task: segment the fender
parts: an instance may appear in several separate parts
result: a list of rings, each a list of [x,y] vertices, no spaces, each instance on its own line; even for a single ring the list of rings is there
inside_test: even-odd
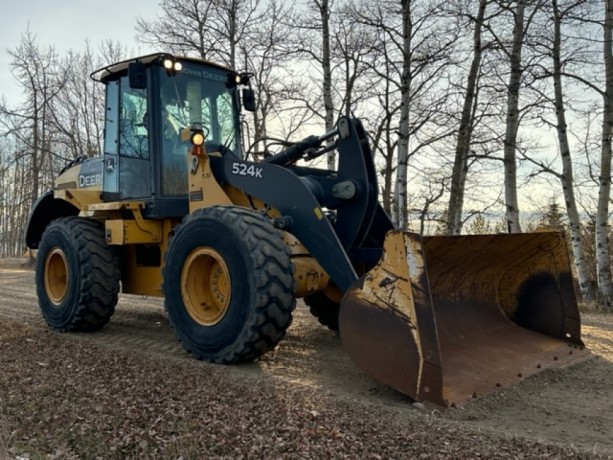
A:
[[[61,217],[78,215],[79,210],[68,202],[54,197],[54,192],[50,190],[41,195],[35,202],[29,215],[26,227],[25,241],[28,248],[37,249],[43,232],[49,223],[55,219]]]

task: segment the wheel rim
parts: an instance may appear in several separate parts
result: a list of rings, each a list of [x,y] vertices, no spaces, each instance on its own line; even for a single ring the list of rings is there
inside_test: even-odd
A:
[[[48,297],[52,304],[58,306],[62,303],[66,296],[68,288],[68,264],[64,253],[60,248],[55,248],[50,252],[49,252],[45,260],[44,278],[45,282],[45,289]]]
[[[341,301],[343,297],[343,294],[337,286],[332,283],[330,283],[324,288],[323,293],[327,298],[333,302],[340,304]]]
[[[229,271],[221,255],[213,249],[208,247],[201,247],[192,251],[186,260],[182,270],[181,279],[181,291],[184,304],[188,313],[193,320],[204,326],[211,326],[219,322],[225,316],[230,302],[231,288]]]

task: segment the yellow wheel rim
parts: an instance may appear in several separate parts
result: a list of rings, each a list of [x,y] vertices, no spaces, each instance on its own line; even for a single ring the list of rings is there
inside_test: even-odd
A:
[[[341,304],[340,303],[343,297],[343,294],[337,286],[332,283],[330,283],[324,288],[323,293],[327,298],[333,302]]]
[[[68,288],[68,266],[65,254],[60,248],[54,248],[47,256],[45,260],[44,275],[45,288],[48,298],[54,305],[58,306],[62,303],[66,296]]]
[[[211,326],[218,323],[226,313],[230,302],[231,288],[229,271],[221,255],[213,249],[208,247],[201,247],[192,251],[187,258],[181,273],[181,291],[184,304],[188,313],[193,320],[204,326]]]

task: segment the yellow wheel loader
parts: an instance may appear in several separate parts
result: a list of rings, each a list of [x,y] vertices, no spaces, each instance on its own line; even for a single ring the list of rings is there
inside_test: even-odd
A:
[[[112,317],[120,290],[124,293],[164,297],[170,323],[185,349],[197,358],[221,364],[253,360],[277,346],[290,324],[297,298],[303,298],[322,324],[339,331],[346,352],[364,372],[417,400],[444,406],[457,405],[546,368],[566,365],[586,358],[565,240],[561,233],[443,237],[424,237],[395,229],[378,201],[377,173],[365,130],[358,119],[341,117],[333,131],[284,146],[281,151],[260,161],[248,161],[241,149],[241,110],[254,110],[255,102],[248,75],[198,59],[155,54],[109,65],[91,75],[106,87],[104,153],[100,157],[74,159],[57,177],[54,188],[41,196],[31,211],[26,234],[27,247],[37,249],[36,277],[39,306],[48,325],[56,331],[95,331],[103,327]],[[339,165],[335,172],[301,165],[300,160],[314,159],[335,148]]]

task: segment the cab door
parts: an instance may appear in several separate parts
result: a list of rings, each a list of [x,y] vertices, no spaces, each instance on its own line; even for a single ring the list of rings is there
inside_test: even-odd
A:
[[[152,193],[151,174],[151,162],[149,106],[146,89],[130,88],[128,76],[126,75],[108,84],[107,89],[106,119],[105,124],[104,182],[105,201],[116,200],[142,199],[150,197]]]

